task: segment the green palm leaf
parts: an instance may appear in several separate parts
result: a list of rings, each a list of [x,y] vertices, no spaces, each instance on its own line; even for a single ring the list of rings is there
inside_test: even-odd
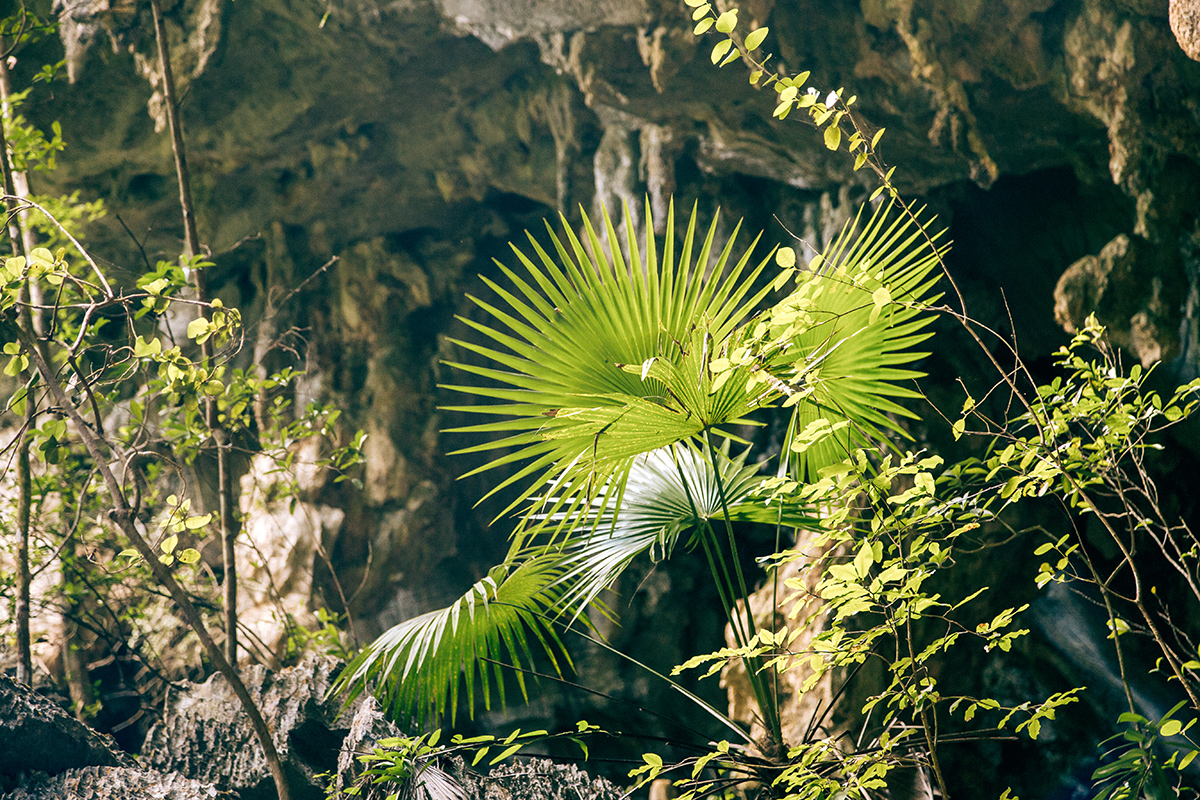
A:
[[[474,473],[512,464],[518,467],[490,490],[489,496],[522,481],[528,485],[504,511],[515,509],[548,483],[559,485],[556,512],[589,505],[599,492],[620,490],[635,456],[696,436],[708,428],[739,422],[764,400],[731,383],[715,390],[709,364],[714,342],[721,342],[753,312],[770,287],[751,290],[768,261],[750,266],[752,247],[737,261],[731,257],[736,230],[722,251],[715,251],[716,220],[697,249],[695,209],[677,255],[672,207],[660,256],[649,221],[641,248],[630,236],[623,249],[609,217],[603,217],[607,246],[587,220],[582,243],[563,220],[562,237],[547,226],[550,253],[530,235],[531,258],[514,246],[520,272],[500,264],[509,286],[484,279],[500,301],[472,300],[492,318],[489,324],[462,319],[487,339],[488,344],[460,341],[456,344],[492,363],[486,365],[451,362],[451,366],[490,380],[488,387],[458,385],[447,388],[481,396],[491,403],[448,407],[452,410],[500,417],[451,430],[492,439],[457,452],[501,452]],[[533,512],[550,519],[544,507],[535,502]],[[626,230],[634,229],[626,208]]]
[[[815,518],[798,504],[786,500],[782,507],[767,507],[757,491],[764,481],[756,464],[745,465],[749,450],[730,458],[727,446],[714,452],[711,460],[691,443],[681,443],[636,457],[620,498],[612,494],[591,503],[587,528],[595,532],[575,539],[562,549],[564,605],[577,613],[594,601],[601,591],[610,586],[635,558],[648,553],[654,562],[669,558],[679,542],[694,543],[694,537],[713,530],[703,523],[723,519],[721,493],[723,489],[731,521],[800,527],[812,524]]]
[[[490,709],[494,692],[502,705],[505,700],[503,663],[513,665],[522,695],[527,697],[523,671],[538,648],[545,653],[555,670],[561,673],[559,661],[570,664],[569,656],[549,621],[560,603],[563,590],[559,582],[564,568],[552,558],[529,558],[505,574],[501,567],[479,582],[450,607],[415,617],[391,628],[361,651],[339,676],[330,693],[344,695],[347,704],[373,684],[374,692],[394,720],[422,722],[455,716],[461,690],[473,715],[477,686],[485,707]]]
[[[862,210],[823,254],[818,270],[798,274],[799,288],[770,312],[792,325],[797,314],[802,318],[788,342],[771,360],[769,371],[788,385],[789,403],[795,406],[791,432],[794,437],[822,419],[832,427],[848,422],[793,456],[798,475],[815,477],[819,468],[844,460],[853,448],[883,436],[886,429],[906,435],[890,416],[910,417],[914,415],[894,400],[918,396],[897,382],[914,380],[924,375],[905,366],[927,354],[912,349],[933,334],[924,329],[933,319],[924,309],[941,295],[932,294],[938,275],[935,271],[946,247],[936,244],[942,233],[927,234],[926,225],[888,205],[880,205],[864,223]]]

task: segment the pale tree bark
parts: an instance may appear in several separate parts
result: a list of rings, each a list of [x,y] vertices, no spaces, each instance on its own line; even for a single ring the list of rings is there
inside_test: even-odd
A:
[[[26,414],[17,442],[16,464],[18,489],[17,526],[17,594],[15,611],[17,632],[17,682],[32,684],[32,664],[30,627],[31,575],[29,563],[30,517],[32,498],[32,486],[28,448],[29,444],[28,430],[33,424],[36,412],[33,394],[34,383],[30,380],[26,390]],[[7,228],[14,257],[27,256],[18,213],[19,205],[14,184],[6,136],[7,115],[0,115],[0,170],[3,174],[3,185],[6,196]],[[33,324],[29,301],[28,286],[22,288],[19,298],[19,314],[23,323],[32,330]]]

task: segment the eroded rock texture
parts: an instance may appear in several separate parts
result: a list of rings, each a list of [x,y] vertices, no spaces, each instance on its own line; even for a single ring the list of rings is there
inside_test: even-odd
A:
[[[149,731],[140,761],[144,766],[164,772],[175,772],[225,790],[236,791],[243,800],[274,798],[275,789],[263,754],[232,690],[218,674],[173,700],[163,720]],[[289,776],[294,798],[324,798],[324,780],[316,776],[320,773],[331,773],[337,768],[338,752],[350,720],[341,720],[338,701],[325,698],[339,661],[311,656],[297,666],[273,674],[258,665],[244,670],[243,679],[275,735],[275,744]]]
[[[267,369],[296,359],[270,345],[288,330],[307,374],[297,400],[328,399],[346,408],[346,420],[370,432],[363,491],[318,480],[307,483],[301,516],[249,503],[252,514],[291,531],[278,545],[290,554],[301,537],[320,537],[335,562],[332,573],[311,550],[280,558],[283,582],[299,571],[285,603],[290,611],[336,601],[335,574],[365,637],[456,595],[496,555],[500,534],[484,532],[491,506],[470,510],[488,482],[450,480],[478,462],[442,455],[460,442],[437,431],[458,421],[435,406],[461,401],[435,384],[455,380],[437,361],[458,354],[438,337],[462,332],[451,315],[474,313],[462,298],[506,244],[549,213],[632,204],[639,219],[644,195],[661,218],[670,195],[710,216],[718,204],[782,242],[793,232],[818,248],[835,233],[870,183],[801,123],[772,121],[770,99],[751,89],[739,64],[715,71],[681,4],[643,0],[580,4],[563,0],[237,4],[187,0],[169,9],[204,242],[219,255],[210,283],[254,320],[273,309],[246,358]],[[1128,0],[862,3],[752,3],[742,10],[742,25],[770,24],[775,62],[822,89],[846,86],[871,124],[888,127],[882,150],[906,191],[926,197],[949,225],[958,249],[952,257],[975,315],[1003,330],[1011,313],[1030,356],[1050,351],[1062,340],[1054,304],[1071,310],[1064,322],[1094,310],[1140,358],[1177,358],[1188,285],[1179,247],[1195,231],[1200,179],[1200,66],[1180,49],[1163,4]],[[64,32],[74,79],[41,114],[62,117],[70,149],[55,185],[105,197],[153,257],[173,257],[178,247],[174,186],[144,8],[94,3],[75,6]],[[1096,283],[1060,277],[1070,265],[1127,240],[1121,283],[1096,307]],[[126,232],[113,220],[91,231],[92,246],[117,262],[139,260]],[[277,302],[334,256],[340,259],[276,309]],[[1188,3],[1175,3],[1175,18],[1186,18]],[[247,601],[269,614],[262,594]]]
[[[133,759],[117,747],[111,738],[98,733],[77,720],[50,701],[4,675],[0,675],[0,758],[0,777],[14,777],[22,773],[34,771],[55,775],[69,769],[94,766],[128,767],[133,765]]]
[[[456,774],[472,800],[618,800],[625,794],[608,780],[594,777],[572,765],[564,765],[538,759],[503,765],[484,776],[467,773],[461,769],[451,770],[451,774]]]
[[[234,800],[234,795],[219,791],[212,785],[186,778],[176,773],[162,773],[131,767],[91,767],[71,769],[52,777],[45,776],[25,781],[12,792],[3,796],[5,800],[127,800],[134,797],[146,800]]]

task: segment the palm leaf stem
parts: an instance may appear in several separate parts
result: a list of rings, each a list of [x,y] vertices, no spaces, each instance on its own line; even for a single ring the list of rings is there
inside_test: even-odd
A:
[[[727,496],[716,458],[716,454],[709,437],[708,430],[704,430],[704,442],[713,467],[716,486],[720,502],[731,553],[731,557],[740,592],[740,597],[744,605],[747,630],[747,640],[755,635],[756,629],[750,602],[750,596],[741,565],[727,500]],[[775,694],[768,691],[769,687],[762,679],[762,659],[756,656],[743,658],[749,678],[764,716],[764,722],[775,744],[782,748],[784,744]]]
[[[749,594],[741,571],[728,507],[722,480],[717,476],[718,493],[732,550],[731,554],[741,591],[740,598],[744,603],[746,612],[745,628],[739,618],[734,597],[738,587],[734,587],[730,571],[710,520],[699,512],[681,465],[676,457],[675,463],[694,518],[701,522],[706,533],[702,532],[700,537],[711,572],[714,578],[726,617],[739,647],[746,647],[756,631],[750,606]],[[762,679],[760,657],[741,657],[756,700],[765,717],[764,723],[774,743],[782,747],[783,741],[778,712]],[[714,470],[719,472],[712,446],[706,430],[703,440],[709,451]]]
[[[673,716],[648,708],[634,701],[618,697],[556,675],[541,672],[530,668],[491,659],[483,659],[502,668],[524,673],[536,679],[546,679],[633,709],[666,721],[706,742],[711,741],[711,736],[679,721]],[[707,753],[708,747],[680,741],[666,737],[653,736],[646,734],[631,734],[617,730],[614,735],[625,737],[634,736],[641,739],[657,740],[679,747],[690,748]]]
[[[700,514],[683,469],[676,455],[672,453],[673,460],[679,475],[692,515],[703,526],[699,537],[703,547],[710,571],[713,575],[725,615],[734,632],[735,639],[739,646],[744,646],[747,640],[733,607],[733,597],[732,586],[727,586],[728,571],[724,565],[723,557],[718,548],[715,556],[713,550],[715,539],[711,524],[706,516]],[[718,557],[722,561],[719,569],[717,562]]]
[[[727,500],[727,496],[716,459],[716,455],[707,430],[705,429],[703,439],[713,467],[715,481],[731,553],[731,560],[738,583],[739,596],[745,600],[746,629],[749,635],[753,636],[755,632],[755,625],[749,603],[749,593],[740,562],[739,555],[734,534]]]

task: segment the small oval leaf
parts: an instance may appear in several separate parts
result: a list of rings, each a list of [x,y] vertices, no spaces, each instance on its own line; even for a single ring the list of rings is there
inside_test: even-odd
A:
[[[752,51],[758,48],[764,40],[770,28],[764,26],[753,31],[747,35],[744,42],[746,49]]]

